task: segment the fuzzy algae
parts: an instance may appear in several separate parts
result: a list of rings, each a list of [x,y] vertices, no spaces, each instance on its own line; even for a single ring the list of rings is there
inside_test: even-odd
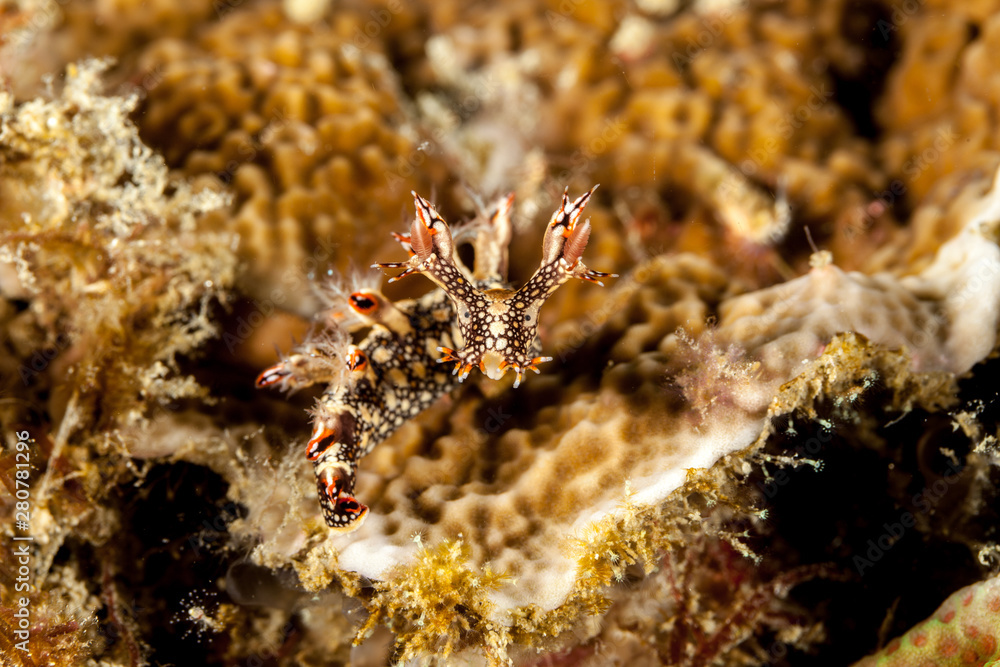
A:
[[[179,371],[180,358],[193,353],[218,331],[208,314],[234,280],[236,261],[231,249],[232,236],[197,228],[196,217],[225,203],[225,195],[209,191],[195,192],[184,182],[172,182],[161,158],[139,140],[135,126],[127,119],[137,99],[101,95],[100,78],[108,64],[92,60],[70,67],[60,96],[16,105],[9,94],[0,92],[0,198],[4,225],[0,235],[5,268],[0,285],[3,296],[4,391],[15,398],[3,402],[2,417],[6,435],[25,429],[34,439],[30,526],[34,538],[32,595],[39,624],[29,653],[40,661],[48,659],[74,664],[90,642],[103,647],[92,614],[103,606],[115,613],[114,560],[105,565],[104,604],[77,560],[61,564],[58,551],[87,545],[101,553],[115,550],[114,537],[120,526],[120,509],[108,500],[116,483],[142,475],[129,460],[130,441],[141,436],[148,417],[181,400],[205,400],[209,394],[193,377]],[[130,627],[126,641],[108,655],[139,652]],[[4,468],[13,475],[15,452],[4,453]],[[13,477],[4,508],[14,516]],[[7,552],[3,563],[12,568],[16,560]],[[15,528],[13,520],[4,523],[6,536]]]

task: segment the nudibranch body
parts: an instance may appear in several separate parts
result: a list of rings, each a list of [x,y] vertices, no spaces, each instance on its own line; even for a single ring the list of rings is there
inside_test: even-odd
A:
[[[515,387],[523,380],[524,373],[550,358],[538,356],[537,328],[539,307],[561,284],[574,277],[600,283],[599,278],[614,275],[591,270],[580,260],[590,235],[589,221],[579,221],[593,189],[571,202],[565,194],[545,233],[541,266],[522,288],[514,290],[506,283],[513,194],[499,201],[487,220],[475,227],[475,270],[471,273],[457,256],[453,232],[429,202],[414,193],[417,213],[409,234],[394,234],[409,255],[408,261],[375,264],[384,268],[406,268],[390,282],[414,273],[423,273],[440,287],[418,299],[392,303],[376,289],[365,288],[346,295],[334,309],[341,322],[337,326],[350,332],[369,327],[369,333],[356,344],[348,344],[342,331],[304,344],[285,360],[263,372],[257,379],[257,387],[275,385],[288,390],[325,382],[328,386],[313,411],[314,429],[306,448],[306,457],[313,462],[321,508],[329,528],[345,533],[360,526],[369,510],[353,496],[358,461],[398,428],[463,381],[475,366],[492,379],[499,379],[509,370],[516,372]],[[455,363],[450,374],[441,362]]]

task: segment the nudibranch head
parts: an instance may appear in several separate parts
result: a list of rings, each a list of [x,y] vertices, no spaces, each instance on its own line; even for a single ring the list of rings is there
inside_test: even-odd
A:
[[[526,370],[538,372],[537,365],[551,358],[534,355],[539,308],[564,282],[575,277],[603,284],[597,279],[614,275],[587,269],[581,258],[590,236],[589,221],[579,219],[596,186],[572,202],[564,192],[561,205],[549,222],[543,242],[541,265],[525,285],[516,290],[471,279],[455,253],[455,245],[450,228],[430,203],[415,193],[416,215],[408,236],[396,236],[411,255],[406,262],[383,263],[376,265],[386,268],[405,268],[403,272],[390,280],[397,280],[413,273],[422,273],[442,288],[454,304],[463,346],[459,351],[440,346],[441,362],[455,362],[454,372],[462,381],[475,366],[492,379],[500,379],[509,368],[516,373],[515,387],[519,385]]]

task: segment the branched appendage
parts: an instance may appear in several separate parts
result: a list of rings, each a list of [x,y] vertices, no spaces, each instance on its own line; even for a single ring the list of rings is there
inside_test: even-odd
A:
[[[347,343],[346,337],[338,330],[330,330],[300,345],[294,353],[282,359],[280,363],[268,368],[257,377],[255,384],[257,388],[273,386],[286,391],[295,391],[319,383],[336,383],[342,374],[342,367],[336,361],[341,355]]]
[[[431,204],[415,193],[416,217],[407,236],[395,235],[411,256],[406,262],[379,263],[373,266],[405,269],[390,282],[414,273],[422,273],[442,288],[455,305],[463,347],[459,350],[443,346],[438,348],[443,354],[440,362],[455,362],[454,373],[463,381],[475,366],[492,379],[500,379],[509,368],[516,373],[515,388],[529,369],[538,372],[537,365],[552,358],[534,356],[539,308],[565,282],[574,277],[602,284],[599,279],[615,275],[588,269],[581,258],[590,236],[590,221],[579,222],[583,210],[597,186],[572,202],[564,192],[560,208],[550,221],[544,237],[541,266],[524,286],[515,291],[503,284],[499,269],[494,280],[472,280],[455,254],[455,246],[450,229]],[[498,208],[496,238],[505,236],[502,253],[497,242],[488,240],[478,244],[491,261],[506,266],[506,241],[509,236],[509,214],[512,198],[508,196]],[[494,274],[486,269],[485,275]]]

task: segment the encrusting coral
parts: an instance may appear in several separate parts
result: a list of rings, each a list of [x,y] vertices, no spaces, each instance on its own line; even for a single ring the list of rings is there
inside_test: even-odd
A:
[[[72,67],[59,93],[0,93],[0,340],[3,534],[14,533],[14,432],[31,435],[31,655],[21,662],[185,663],[363,664],[407,663],[752,665],[848,664],[885,645],[875,664],[958,647],[995,660],[981,641],[995,592],[998,411],[991,382],[1000,316],[1000,192],[989,129],[993,86],[983,67],[998,32],[986,2],[960,6],[800,1],[787,3],[625,2],[398,3],[392,0],[153,3],[164,26],[86,0],[64,6],[2,66],[57,61],[106,31],[105,51],[122,56],[115,70],[88,61]],[[322,289],[324,277],[386,259],[412,188],[471,225],[449,227],[422,197],[409,235],[396,234],[410,258],[388,263],[436,282],[413,279],[382,287],[368,274]],[[6,538],[0,546],[0,651],[11,634],[15,554]],[[897,643],[889,643],[957,589],[978,581],[966,609],[949,607]],[[604,291],[564,278],[586,274],[586,263],[623,275]],[[869,532],[904,507],[914,510],[905,534]],[[39,2],[0,10],[4,26],[39,16]],[[253,389],[253,376],[273,362],[257,384],[301,390],[287,397]],[[597,181],[601,188],[563,206],[547,229],[540,219]],[[529,382],[519,381],[544,355],[552,357]],[[937,460],[960,472],[940,478]]]
[[[901,637],[893,639],[883,650],[856,663],[854,667],[955,667],[965,665],[979,665],[989,667],[1000,663],[1000,578],[995,577],[956,591],[926,620]]]

